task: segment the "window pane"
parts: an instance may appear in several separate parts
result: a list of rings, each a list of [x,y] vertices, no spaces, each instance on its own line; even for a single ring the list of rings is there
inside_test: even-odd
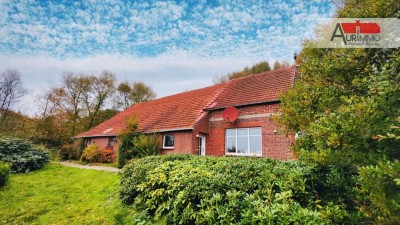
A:
[[[239,129],[237,130],[238,136],[247,136],[248,134],[248,129]]]
[[[231,153],[236,153],[236,141],[235,137],[226,137],[226,152]]]
[[[261,154],[261,150],[262,146],[261,141],[261,136],[251,136],[249,137],[250,139],[250,153],[253,154]]]
[[[174,145],[174,136],[172,135],[166,135],[164,139],[164,147],[173,147]]]
[[[250,135],[261,135],[261,128],[251,128],[250,131]]]
[[[236,136],[236,129],[226,129],[226,135],[229,136]]]
[[[238,154],[239,153],[248,153],[248,137],[246,136],[238,136],[237,141]]]

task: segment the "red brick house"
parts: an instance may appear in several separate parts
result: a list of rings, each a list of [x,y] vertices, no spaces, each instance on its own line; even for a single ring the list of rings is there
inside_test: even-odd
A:
[[[149,133],[158,133],[162,154],[175,153],[183,153],[218,156],[229,155],[257,156],[278,159],[289,159],[294,157],[290,147],[294,139],[293,135],[288,136],[278,132],[279,126],[272,120],[272,116],[278,114],[280,105],[279,94],[283,93],[293,86],[294,80],[297,73],[296,67],[292,66],[229,81],[229,82],[208,87],[185,92],[134,105],[110,119],[91,129],[76,136],[76,138],[84,138],[87,143],[96,143],[102,147],[112,148],[114,152],[118,151],[118,142],[116,136],[125,126],[126,119],[135,114],[139,124],[138,132]],[[239,115],[234,122],[226,122],[223,117],[224,110],[229,107],[235,107]]]

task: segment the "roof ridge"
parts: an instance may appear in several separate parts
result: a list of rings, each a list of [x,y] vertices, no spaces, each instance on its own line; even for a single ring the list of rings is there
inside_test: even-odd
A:
[[[232,81],[233,80],[228,80],[230,81],[219,84],[214,85],[212,86],[222,85],[223,83],[223,87],[215,93],[213,97],[208,101],[201,111],[199,116],[196,119],[193,124],[193,128],[203,117],[202,112],[204,112],[208,107],[212,105],[219,96],[226,88],[228,86],[229,86]]]
[[[263,75],[269,73],[282,71],[280,70],[286,70],[296,68],[296,65],[292,65],[290,66],[283,67],[273,70],[265,71],[253,74],[251,74],[241,77],[230,80],[230,81],[235,80],[245,79],[253,76],[258,76]]]

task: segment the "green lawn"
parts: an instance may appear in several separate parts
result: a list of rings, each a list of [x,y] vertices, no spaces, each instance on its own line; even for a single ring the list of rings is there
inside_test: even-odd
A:
[[[119,186],[119,175],[111,172],[79,169],[66,167],[54,164],[51,164],[40,170],[26,174],[12,174],[9,183],[0,190],[0,224],[125,224],[132,219],[133,210],[125,207],[119,202],[117,190]]]

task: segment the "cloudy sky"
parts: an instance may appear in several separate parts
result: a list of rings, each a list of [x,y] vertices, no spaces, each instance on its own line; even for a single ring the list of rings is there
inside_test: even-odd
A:
[[[89,73],[95,73],[105,69],[115,72],[119,81],[132,81],[139,80],[151,85],[159,97],[211,85],[213,77],[237,70],[263,60],[284,60],[293,63],[293,52],[300,52],[302,41],[312,36],[316,18],[333,17],[335,8],[326,0],[313,1],[305,0],[281,1],[271,0],[204,1],[192,0],[170,1],[130,1],[116,0],[66,1],[0,0],[0,71],[9,68],[16,69],[21,72],[24,84],[30,90],[30,94],[19,102],[17,109],[27,113],[33,108],[35,96],[47,87],[59,83],[63,73],[67,71]]]

